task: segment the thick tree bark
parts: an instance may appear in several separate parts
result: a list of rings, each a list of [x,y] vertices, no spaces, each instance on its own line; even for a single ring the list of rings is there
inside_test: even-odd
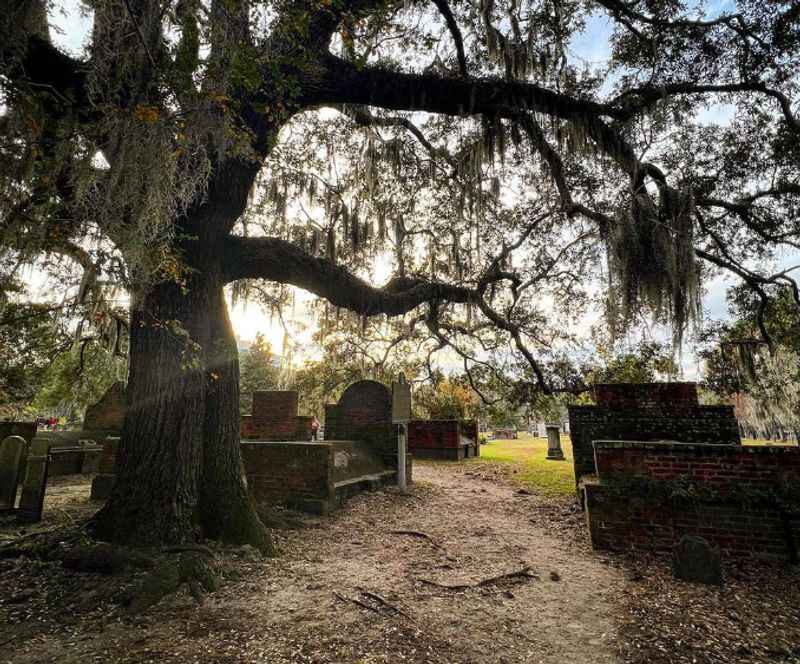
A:
[[[129,403],[117,463],[117,482],[111,498],[95,519],[97,536],[122,544],[141,546],[181,543],[207,537],[240,544],[247,543],[271,553],[270,537],[258,519],[244,479],[239,449],[238,357],[222,291],[223,283],[219,268],[211,262],[195,266],[186,284],[167,283],[156,286],[135,302],[132,309],[128,395]]]

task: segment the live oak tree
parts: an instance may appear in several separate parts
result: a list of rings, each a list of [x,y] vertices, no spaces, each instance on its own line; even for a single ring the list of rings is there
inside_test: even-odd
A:
[[[548,322],[548,311],[583,307],[604,282],[609,320],[619,332],[645,308],[673,325],[677,342],[699,312],[703,272],[725,268],[767,299],[766,285],[793,287],[791,275],[761,272],[747,259],[768,258],[782,245],[796,246],[800,123],[796,115],[800,12],[795,2],[744,0],[730,13],[705,18],[678,1],[556,0],[405,0],[92,0],[89,45],[79,57],[62,52],[51,42],[42,0],[11,0],[2,15],[0,81],[3,93],[0,199],[3,247],[22,263],[56,253],[84,269],[79,297],[100,312],[107,283],[124,283],[131,297],[129,400],[114,494],[96,518],[97,535],[130,545],[184,542],[198,535],[270,548],[268,538],[250,502],[239,464],[238,361],[222,289],[246,293],[249,279],[296,286],[361,316],[417,316],[435,343],[461,357],[467,370],[493,364],[524,366],[530,389],[543,392],[570,388],[553,380],[548,369],[559,365],[557,343],[570,338],[569,325]],[[613,28],[609,66],[590,67],[571,54],[571,40],[594,15],[608,19]],[[365,281],[371,258],[389,256],[396,273],[382,288]],[[732,120],[724,126],[702,124],[697,114],[715,101],[731,109]]]

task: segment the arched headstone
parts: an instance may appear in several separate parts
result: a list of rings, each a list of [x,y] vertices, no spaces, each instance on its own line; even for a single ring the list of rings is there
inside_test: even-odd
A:
[[[27,453],[27,442],[20,436],[9,436],[0,443],[0,510],[9,510],[14,508],[16,500],[17,487],[19,483],[21,472],[25,464]]]
[[[391,452],[396,450],[397,437],[396,426],[392,422],[392,396],[390,390],[383,384],[370,380],[363,380],[350,385],[341,396],[337,405],[326,405],[325,440],[359,440],[367,442],[379,449]]]

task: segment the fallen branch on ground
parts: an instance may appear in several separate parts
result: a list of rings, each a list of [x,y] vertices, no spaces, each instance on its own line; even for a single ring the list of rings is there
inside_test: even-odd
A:
[[[340,601],[345,602],[350,602],[376,613],[381,614],[380,609],[372,606],[358,599],[345,596],[341,594],[336,591],[332,592]]]
[[[371,599],[378,603],[380,605],[388,609],[413,621],[413,618],[406,613],[389,602],[379,594],[367,590],[361,589],[362,595]]]
[[[443,547],[435,541],[432,537],[427,534],[423,532],[410,530],[394,530],[389,532],[389,534],[398,535],[405,535],[421,539],[425,539],[434,547],[439,549],[443,549]]]
[[[462,590],[474,588],[491,586],[503,581],[519,579],[521,583],[523,579],[537,579],[539,576],[532,572],[531,567],[525,567],[519,570],[487,578],[471,584],[443,584],[429,579],[417,578],[415,580],[423,584],[445,589],[450,590]]]

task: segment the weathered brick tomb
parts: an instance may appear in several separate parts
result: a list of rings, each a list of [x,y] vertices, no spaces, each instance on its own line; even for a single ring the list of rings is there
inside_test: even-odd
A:
[[[337,405],[325,409],[336,413],[326,425],[326,441],[311,441],[311,418],[298,416],[298,393],[289,391],[255,392],[253,414],[242,419],[241,453],[249,491],[259,501],[284,504],[313,513],[327,513],[340,505],[353,493],[396,482],[396,427],[391,421],[391,394],[384,385],[371,381],[360,381],[348,387]],[[114,471],[118,438],[108,438],[105,442],[98,475],[92,493],[93,499],[106,499],[113,488]],[[407,464],[409,482],[411,477],[411,461],[408,457]]]
[[[595,473],[593,440],[634,440],[638,441],[667,440],[689,443],[741,444],[738,426],[732,406],[700,406],[695,383],[670,383],[628,384],[605,384],[594,386],[595,406],[570,406],[568,410],[576,483],[582,476]]]
[[[391,418],[391,393],[387,387],[375,381],[360,381],[348,386],[338,403],[326,405],[325,441],[309,441],[311,418],[297,418],[297,394],[258,400],[254,394],[253,424],[267,436],[262,440],[242,440],[241,449],[249,489],[257,500],[283,503],[312,513],[327,513],[343,503],[352,494],[396,481],[397,449],[397,429]],[[263,420],[264,424],[256,424],[259,406],[269,404],[269,417]],[[275,430],[294,433],[295,439],[275,441]],[[411,460],[407,458],[409,481],[411,473]],[[299,420],[303,423],[299,426],[291,424]],[[271,430],[267,422],[274,423]]]
[[[603,385],[596,387],[596,406],[574,406],[569,409],[577,485],[585,509],[593,547],[605,549],[668,552],[685,534],[702,536],[728,556],[796,561],[800,532],[800,447],[742,447],[732,408],[725,406],[699,406],[695,384],[688,383],[636,385]]]
[[[297,391],[255,391],[253,395],[252,415],[241,417],[241,438],[247,440],[276,441],[309,441],[312,437],[312,416],[298,416],[298,404],[299,400]]]
[[[480,450],[477,421],[472,420],[411,420],[408,424],[408,448],[415,458],[427,458],[457,460],[480,456]]]

